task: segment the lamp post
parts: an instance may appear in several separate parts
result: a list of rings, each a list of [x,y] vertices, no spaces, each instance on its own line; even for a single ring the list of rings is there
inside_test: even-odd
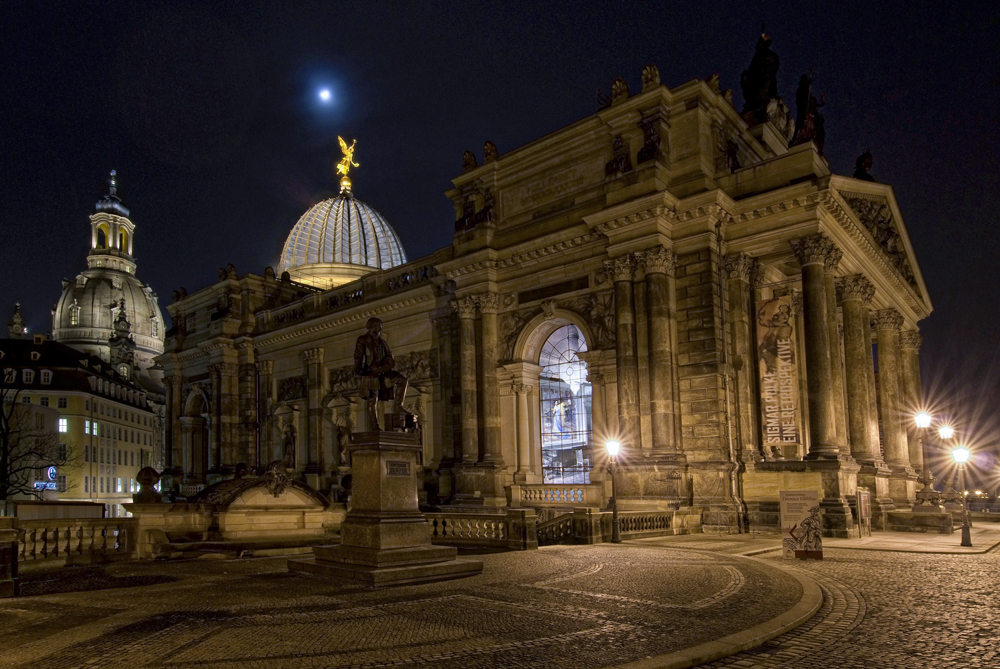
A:
[[[958,505],[959,495],[956,489],[958,474],[957,469],[949,481],[947,476],[945,477],[944,486],[942,493],[942,497],[945,504],[945,509],[950,512],[954,510],[954,505]],[[940,439],[945,442],[951,439],[954,434],[954,428],[946,424],[939,427],[938,432]]]
[[[606,449],[610,458],[609,463],[609,471],[611,476],[612,488],[612,543],[621,543],[622,541],[620,534],[620,523],[618,515],[616,483],[616,458],[620,449],[620,443],[615,440],[608,440],[606,443]]]
[[[972,547],[971,535],[967,505],[967,497],[965,494],[965,464],[968,460],[970,455],[969,449],[964,447],[959,447],[952,450],[952,455],[958,467],[961,480],[960,484],[962,491],[962,518],[963,516],[961,546],[966,547]]]
[[[912,510],[916,511],[926,510],[930,508],[934,510],[937,506],[936,502],[937,494],[933,487],[934,478],[930,471],[926,440],[925,435],[932,422],[932,416],[925,411],[920,411],[914,417],[914,421],[919,430],[919,437],[922,454],[923,465],[921,478],[917,480],[923,484],[923,488],[917,493],[917,501]]]

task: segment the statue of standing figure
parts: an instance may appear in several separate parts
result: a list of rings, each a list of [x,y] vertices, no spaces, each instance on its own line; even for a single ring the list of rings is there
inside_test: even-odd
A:
[[[394,412],[401,420],[401,424],[405,423],[405,419],[408,415],[402,404],[408,385],[408,379],[396,369],[396,362],[387,344],[381,335],[383,324],[380,319],[373,317],[367,321],[367,332],[357,339],[354,355],[355,373],[360,379],[360,397],[366,401],[370,427],[372,431],[381,430],[378,413],[378,401],[394,401]]]

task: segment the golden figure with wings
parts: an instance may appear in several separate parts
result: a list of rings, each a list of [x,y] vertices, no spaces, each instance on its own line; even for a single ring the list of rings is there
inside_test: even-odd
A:
[[[346,177],[351,167],[357,167],[361,166],[353,161],[353,154],[355,150],[356,138],[349,147],[343,138],[338,136],[340,146],[343,153],[343,157],[338,163],[336,167],[337,172]]]

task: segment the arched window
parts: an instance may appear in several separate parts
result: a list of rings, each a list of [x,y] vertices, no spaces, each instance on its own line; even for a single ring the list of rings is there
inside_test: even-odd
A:
[[[106,249],[109,247],[108,230],[106,226],[101,225],[97,228],[96,243],[96,248],[101,249]]]
[[[539,379],[540,395],[542,465],[545,483],[588,483],[590,471],[593,465],[591,384],[587,381],[587,365],[577,355],[587,350],[586,342],[576,325],[561,326],[551,334],[542,347],[539,364],[542,368]]]

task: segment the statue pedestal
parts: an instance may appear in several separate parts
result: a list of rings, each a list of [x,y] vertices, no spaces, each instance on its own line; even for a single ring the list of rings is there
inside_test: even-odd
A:
[[[348,447],[352,458],[352,507],[341,526],[341,545],[315,547],[313,560],[289,560],[290,571],[342,579],[375,588],[471,576],[482,572],[482,562],[456,559],[457,548],[431,545],[431,528],[418,507],[418,463],[422,448],[415,433],[381,432],[356,433]]]

